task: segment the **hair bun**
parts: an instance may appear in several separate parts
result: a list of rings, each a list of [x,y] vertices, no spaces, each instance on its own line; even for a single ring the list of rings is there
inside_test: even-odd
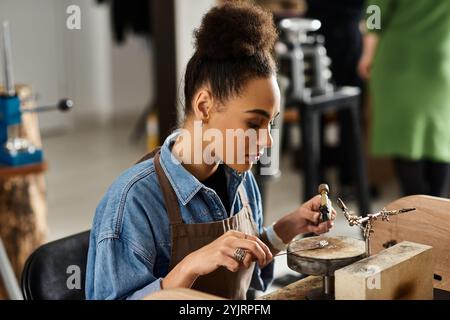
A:
[[[255,5],[241,2],[226,4],[212,8],[203,18],[200,28],[195,31],[195,42],[197,54],[202,58],[217,59],[221,59],[245,57],[249,57],[258,54],[266,54],[272,51],[275,42],[277,38],[277,32],[272,19],[272,14]]]

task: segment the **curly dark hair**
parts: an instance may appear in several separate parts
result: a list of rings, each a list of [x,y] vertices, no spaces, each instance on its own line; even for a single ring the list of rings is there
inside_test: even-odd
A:
[[[240,1],[231,1],[219,6],[214,7],[203,17],[201,25],[194,33],[196,51],[186,66],[184,92],[186,115],[190,114],[192,110],[192,100],[195,94],[202,85],[206,84],[210,86],[213,97],[222,103],[231,97],[238,95],[248,80],[255,78],[268,77],[276,73],[276,68],[273,56],[273,48],[278,35],[273,20],[272,14],[253,4]]]

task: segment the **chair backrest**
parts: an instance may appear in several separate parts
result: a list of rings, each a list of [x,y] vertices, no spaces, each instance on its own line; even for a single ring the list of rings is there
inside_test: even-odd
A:
[[[390,217],[390,222],[378,221],[374,224],[374,232],[371,243],[371,247],[372,253],[376,253],[387,247],[405,240],[428,245],[433,247],[434,283],[434,287],[446,291],[450,291],[450,200],[446,199],[422,195],[415,195],[398,199],[389,204],[386,209],[391,210],[408,207],[415,207],[417,210],[395,216]]]
[[[90,231],[86,231],[81,233],[57,240],[43,245],[33,252],[27,260],[21,278],[21,285],[23,294],[25,300],[85,300],[85,277]]]

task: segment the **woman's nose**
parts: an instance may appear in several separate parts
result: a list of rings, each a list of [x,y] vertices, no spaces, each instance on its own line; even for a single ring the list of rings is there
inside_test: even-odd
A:
[[[268,148],[272,147],[273,141],[272,134],[271,136],[270,130],[264,129],[262,129],[259,136],[259,146],[264,148]]]

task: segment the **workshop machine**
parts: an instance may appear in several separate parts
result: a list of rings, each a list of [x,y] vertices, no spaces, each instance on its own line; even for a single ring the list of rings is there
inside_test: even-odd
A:
[[[11,39],[8,21],[2,23],[2,32],[4,79],[4,89],[2,94],[0,94],[0,166],[4,168],[15,168],[19,169],[43,162],[43,153],[41,148],[37,146],[24,135],[22,129],[23,121],[22,116],[27,113],[33,112],[34,113],[54,110],[69,111],[73,106],[73,102],[69,99],[61,99],[58,104],[53,106],[40,106],[32,108],[28,108],[24,107],[26,101],[22,101],[15,89],[12,58]],[[0,275],[10,299],[22,299],[22,295],[16,280],[15,275],[5,249],[2,239],[0,237]]]
[[[22,108],[22,104],[15,90],[14,82],[12,56],[11,41],[8,22],[3,22],[3,45],[5,90],[0,96],[0,164],[8,166],[22,166],[42,162],[43,158],[42,150],[36,146],[29,140],[21,136],[20,131],[20,127],[22,123],[22,114],[29,112],[43,112],[58,109],[62,111],[69,111],[73,106],[73,102],[69,99],[62,99],[56,106],[41,106],[34,108]]]
[[[331,60],[328,56],[324,44],[325,40],[323,36],[315,32],[321,28],[321,24],[320,20],[300,18],[287,18],[280,21],[279,25],[281,34],[280,41],[277,45],[277,56],[280,66],[280,72],[288,76],[291,80],[289,100],[300,101],[308,100],[312,96],[331,93],[334,89],[332,82],[332,74],[330,70]]]

